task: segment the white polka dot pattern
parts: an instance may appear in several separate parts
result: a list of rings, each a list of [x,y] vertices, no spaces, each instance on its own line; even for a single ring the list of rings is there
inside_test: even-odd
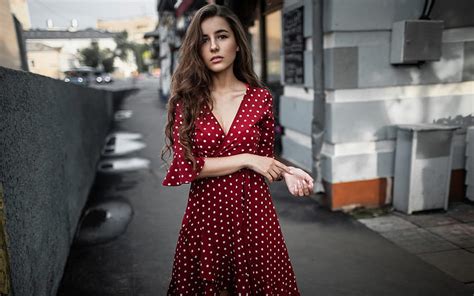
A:
[[[244,153],[252,153],[274,158],[274,132],[273,99],[268,91],[260,88],[248,87],[232,125],[226,135],[208,108],[202,111],[195,123],[196,127],[193,136],[193,152],[200,166],[193,172],[191,163],[184,160],[179,142],[175,140],[173,162],[162,184],[166,186],[175,186],[191,182],[188,203],[183,217],[175,254],[171,280],[167,295],[217,295],[220,290],[228,290],[233,295],[300,295],[286,246],[271,197],[269,188],[263,176],[249,169],[242,169],[229,175],[196,179],[204,164],[206,157],[219,157]],[[181,123],[182,118],[178,110],[176,119]],[[174,136],[178,137],[176,127]]]

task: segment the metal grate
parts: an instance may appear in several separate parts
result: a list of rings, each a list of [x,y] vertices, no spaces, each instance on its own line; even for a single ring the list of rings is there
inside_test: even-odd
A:
[[[98,171],[102,173],[109,174],[116,174],[130,172],[144,169],[148,169],[150,165],[150,161],[148,159],[140,158],[127,158],[129,159],[106,160],[99,162],[98,167]]]
[[[119,156],[128,154],[134,152],[138,151],[146,147],[145,143],[138,141],[142,136],[136,133],[114,133],[107,137],[105,146],[102,151],[102,156]]]

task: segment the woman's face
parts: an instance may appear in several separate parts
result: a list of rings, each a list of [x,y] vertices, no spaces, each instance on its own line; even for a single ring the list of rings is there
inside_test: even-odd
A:
[[[206,19],[201,23],[202,37],[200,51],[201,58],[202,58],[208,69],[215,73],[218,73],[227,70],[232,69],[236,54],[239,49],[233,32],[228,23],[223,17],[215,16]]]

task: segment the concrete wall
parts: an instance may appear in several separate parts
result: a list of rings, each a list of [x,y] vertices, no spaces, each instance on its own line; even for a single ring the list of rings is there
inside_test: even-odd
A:
[[[395,145],[394,125],[404,123],[440,122],[460,124],[464,126],[474,125],[473,111],[474,99],[474,22],[471,16],[474,9],[474,1],[437,1],[431,14],[432,18],[446,21],[443,33],[442,56],[439,61],[428,62],[420,66],[391,66],[390,61],[390,47],[391,29],[393,22],[406,19],[417,19],[420,15],[425,0],[324,0],[325,87],[327,91],[326,118],[326,135],[322,156],[323,179],[330,183],[347,182],[390,177],[394,174],[393,164]],[[311,161],[310,119],[301,121],[303,117],[312,116],[312,72],[311,23],[306,21],[311,15],[310,0],[298,1],[284,1],[295,5],[300,4],[305,5],[305,86],[285,86],[284,95],[281,99],[281,119],[285,129],[283,140],[283,157],[294,161],[309,170]],[[461,132],[455,136],[455,151],[453,169],[464,168],[465,133]]]
[[[27,0],[9,0],[11,9],[11,11],[17,18],[22,24],[24,30],[28,30],[32,27],[31,26],[30,14]]]
[[[35,74],[12,70],[0,67],[0,182],[4,185],[7,231],[9,238],[9,249],[13,294],[17,296],[56,295],[56,291],[62,275],[76,227],[95,175],[96,165],[112,116],[112,95],[108,92],[69,84]]]
[[[172,47],[179,47],[179,41],[175,33],[175,22],[176,22],[174,14],[167,11],[160,16],[160,20],[158,28],[159,34],[159,40],[160,48],[159,52],[160,68],[160,95],[163,100],[166,101],[170,95],[171,91],[171,78],[176,66],[177,56],[178,54],[176,50],[172,50]]]
[[[28,50],[28,63],[30,72],[53,78],[59,79],[63,78],[64,74],[60,70],[61,54],[59,48],[52,48],[42,50]]]
[[[21,69],[21,57],[13,17],[11,13],[10,7],[9,0],[0,0],[0,26],[1,30],[0,39],[0,66],[6,67],[14,69]]]

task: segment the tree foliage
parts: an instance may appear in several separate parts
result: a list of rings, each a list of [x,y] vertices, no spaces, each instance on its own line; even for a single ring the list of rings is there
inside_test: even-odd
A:
[[[133,50],[133,43],[128,41],[128,35],[127,31],[123,31],[118,33],[117,33],[114,38],[115,44],[116,42],[115,56],[119,58],[124,61],[126,61],[128,52]]]
[[[140,73],[141,72],[146,72],[147,70],[147,66],[145,63],[144,57],[146,56],[145,52],[150,51],[150,46],[147,44],[139,44],[135,43],[134,46],[134,54],[136,58],[137,63],[137,67]]]
[[[116,47],[114,51],[107,49],[100,49],[97,42],[93,41],[89,47],[79,50],[79,57],[81,64],[95,68],[102,66],[105,72],[109,73],[113,72],[114,68],[113,64],[116,57],[124,61],[127,61],[128,54],[131,53],[134,55],[137,66],[139,72],[143,72],[147,70],[147,66],[144,62],[144,53],[150,50],[149,44],[141,44],[128,40],[128,34],[126,30],[118,33],[113,37],[116,44]]]
[[[113,52],[109,48],[104,49],[100,49],[98,43],[94,41],[92,41],[90,46],[79,50],[79,60],[82,65],[89,66],[94,68],[98,68],[102,67],[105,72],[109,73],[114,71],[114,59],[115,57]]]
[[[95,68],[97,68],[99,65],[101,61],[101,53],[99,48],[98,43],[93,41],[89,47],[79,50],[80,60],[81,64]]]

